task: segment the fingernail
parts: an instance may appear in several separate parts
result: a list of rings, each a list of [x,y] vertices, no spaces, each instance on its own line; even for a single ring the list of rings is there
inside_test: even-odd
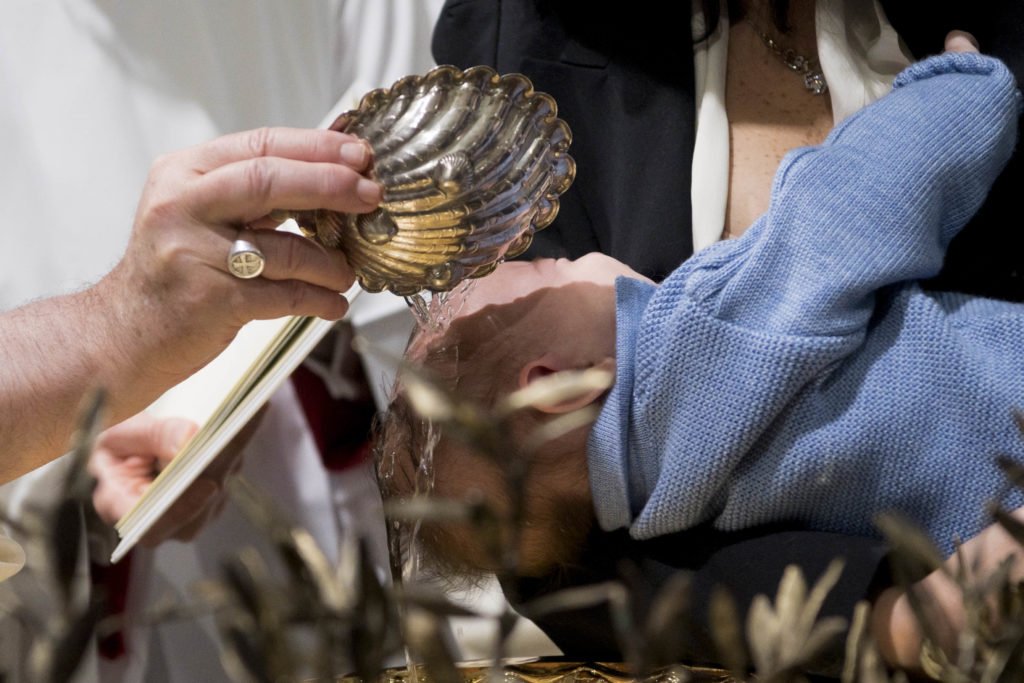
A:
[[[369,151],[366,145],[360,142],[350,142],[342,145],[340,151],[342,160],[349,165],[359,169],[365,167],[369,156]]]
[[[357,182],[356,192],[357,196],[365,203],[374,205],[379,204],[383,196],[383,186],[377,182],[366,178],[362,178]]]
[[[981,50],[977,40],[971,33],[960,30],[953,30],[948,33],[945,39],[944,48],[946,52],[963,52],[971,50],[958,42],[966,40],[975,51]]]

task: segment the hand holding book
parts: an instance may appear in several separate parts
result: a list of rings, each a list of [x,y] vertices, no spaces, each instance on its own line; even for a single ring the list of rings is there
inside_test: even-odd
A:
[[[179,418],[158,418],[143,412],[101,433],[89,460],[88,469],[98,482],[92,496],[94,508],[101,520],[112,526],[133,507],[161,470],[172,460],[198,429],[198,425],[190,420]],[[188,541],[195,537],[204,524],[219,513],[225,501],[223,483],[241,467],[244,448],[262,421],[264,410],[258,412],[148,531],[141,539],[142,545],[153,546],[170,539]]]

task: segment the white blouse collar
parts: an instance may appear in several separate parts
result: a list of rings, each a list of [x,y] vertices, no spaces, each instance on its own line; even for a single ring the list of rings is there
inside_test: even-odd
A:
[[[829,86],[835,122],[840,121],[888,92],[896,75],[911,63],[909,52],[889,22],[877,1],[849,0],[818,0],[815,19],[819,61]],[[692,168],[691,198],[693,239],[695,252],[717,241],[723,231],[728,190],[730,152],[728,122],[725,105],[726,66],[728,51],[728,20],[724,0],[721,18],[717,29],[705,40],[694,44],[696,131]],[[692,35],[697,38],[703,35],[705,24],[700,0],[692,0]]]

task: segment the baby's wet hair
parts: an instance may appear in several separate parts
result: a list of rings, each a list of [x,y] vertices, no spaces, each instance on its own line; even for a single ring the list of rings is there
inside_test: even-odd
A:
[[[508,524],[514,500],[507,479],[507,460],[516,450],[516,443],[509,443],[502,453],[480,454],[442,426],[430,423],[416,412],[405,393],[404,382],[408,379],[401,372],[388,409],[378,421],[374,440],[379,482],[385,502],[417,496],[458,501],[477,511],[462,522],[437,522],[426,520],[417,525],[417,545],[424,568],[449,583],[469,583],[504,566],[499,540],[509,538]],[[408,348],[421,373],[449,395],[487,409],[516,388],[517,369],[530,350],[511,348],[516,341],[492,331],[502,328],[501,312],[492,312],[486,321],[456,320],[440,335],[432,331],[414,333]],[[585,468],[569,467],[568,460],[549,450],[531,458],[519,549],[518,575],[537,576],[573,564],[593,523],[589,497],[584,501],[569,499],[558,491],[554,481],[573,477],[575,484],[588,491]],[[511,441],[520,441],[550,417],[527,408],[512,417],[507,426]],[[409,551],[411,525],[405,524],[401,539],[404,554]],[[432,462],[424,462],[425,453],[432,453]]]

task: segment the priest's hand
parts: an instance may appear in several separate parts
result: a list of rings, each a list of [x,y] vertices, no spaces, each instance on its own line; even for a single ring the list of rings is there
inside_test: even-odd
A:
[[[328,249],[297,235],[273,230],[272,210],[330,209],[347,212],[370,212],[382,200],[382,187],[368,176],[373,163],[368,145],[354,137],[333,131],[268,128],[229,135],[161,157],[153,164],[141,197],[125,257],[96,285],[72,294],[36,301],[0,315],[0,442],[6,455],[0,459],[0,484],[58,457],[66,448],[82,396],[98,385],[108,389],[108,412],[115,423],[139,412],[170,387],[191,375],[223,350],[247,321],[303,314],[337,320],[349,307],[341,293],[354,283],[354,274],[341,251]],[[262,263],[262,273],[247,272],[244,267]],[[237,255],[233,272],[228,260]],[[86,224],[84,229],[105,229]]]
[[[267,229],[277,225],[270,213],[276,209],[329,209],[347,212],[370,212],[382,198],[382,186],[366,176],[372,160],[368,145],[351,136],[333,131],[269,128],[234,134],[163,156],[154,163],[138,207],[133,232],[124,258],[96,288],[115,309],[112,329],[123,358],[135,371],[130,385],[109,383],[112,397],[149,390],[146,403],[166,388],[168,378],[186,378],[227,346],[242,325],[252,320],[299,314],[337,320],[347,311],[348,303],[341,295],[355,280],[343,253],[294,234]],[[250,263],[263,269],[251,279],[229,267],[229,255],[240,239],[248,243]]]

